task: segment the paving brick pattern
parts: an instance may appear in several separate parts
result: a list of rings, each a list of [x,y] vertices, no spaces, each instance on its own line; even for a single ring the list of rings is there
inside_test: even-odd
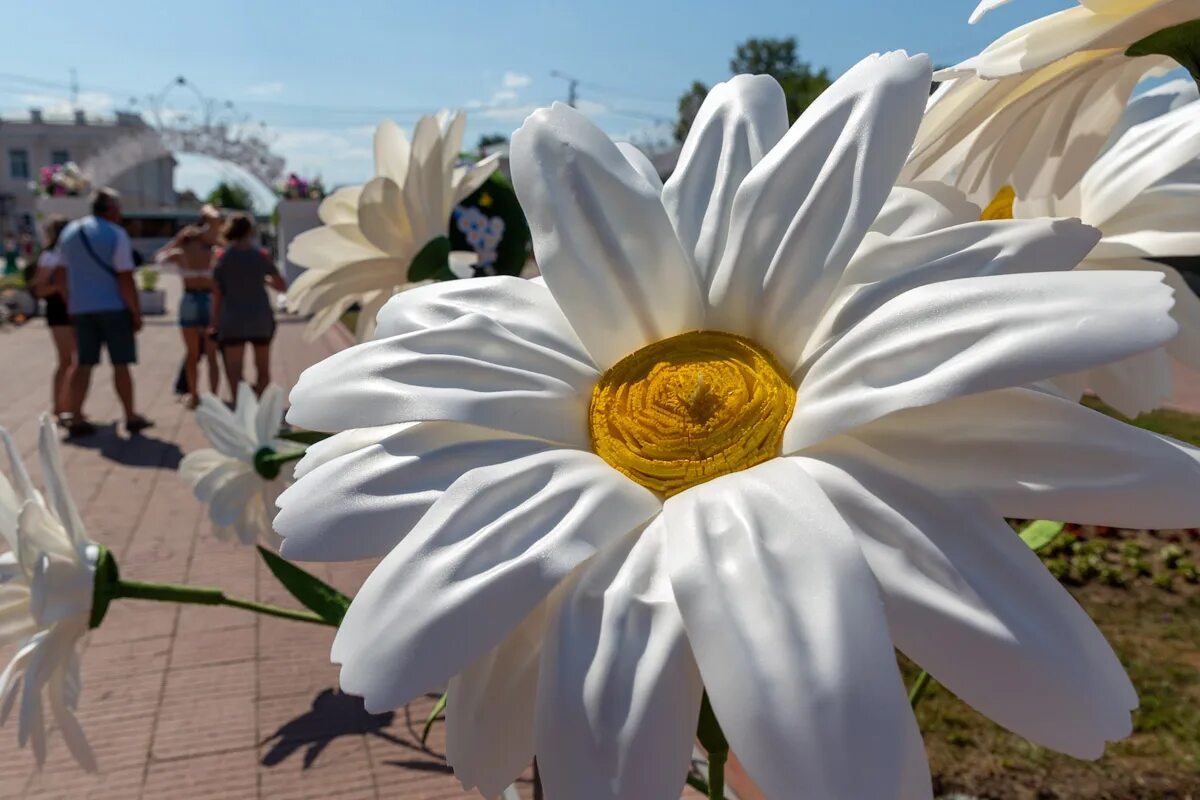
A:
[[[390,715],[368,716],[355,699],[337,693],[336,670],[328,661],[332,630],[226,609],[125,600],[113,604],[104,623],[85,643],[80,717],[97,754],[101,772],[90,776],[75,765],[61,742],[51,735],[47,764],[39,773],[28,750],[17,749],[15,718],[0,730],[0,799],[167,798],[337,798],[341,799],[478,797],[464,792],[445,766],[443,726],[437,725],[427,750],[418,746],[418,732],[434,700],[426,697]],[[172,317],[149,320],[139,340],[141,360],[134,374],[139,405],[158,425],[136,438],[107,427],[89,441],[62,447],[68,480],[91,536],[115,552],[124,575],[142,579],[216,585],[238,595],[295,607],[250,549],[214,538],[202,508],[174,472],[181,454],[207,445],[191,414],[171,393],[183,346]],[[0,330],[0,422],[10,430],[36,473],[36,416],[47,408],[53,353],[48,332],[39,319],[21,328]],[[276,381],[290,387],[303,369],[346,344],[342,336],[305,343],[299,321],[281,320],[271,367]],[[100,424],[120,417],[107,366],[96,371],[87,411]],[[314,572],[352,594],[372,568],[370,563],[315,565]],[[6,663],[11,651],[1,651],[0,663]],[[521,794],[532,795],[527,780]]]

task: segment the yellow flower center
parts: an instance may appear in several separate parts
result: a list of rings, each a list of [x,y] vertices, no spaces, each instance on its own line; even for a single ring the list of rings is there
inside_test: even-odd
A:
[[[617,470],[648,489],[669,496],[719,476],[750,467],[779,455],[783,433],[795,405],[796,391],[785,372],[771,354],[745,338],[723,332],[699,331],[679,335],[648,345],[625,357],[603,374],[593,391],[589,414],[589,430],[594,451]]]
[[[1016,197],[1015,191],[1011,185],[1005,185],[998,191],[996,195],[980,215],[980,220],[984,221],[999,220],[1009,220],[1014,219],[1013,208]]]

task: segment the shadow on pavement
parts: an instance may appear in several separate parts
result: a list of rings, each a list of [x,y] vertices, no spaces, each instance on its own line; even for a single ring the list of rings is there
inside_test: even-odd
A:
[[[154,437],[152,433],[144,432],[125,438],[117,433],[115,423],[98,427],[94,434],[63,440],[66,445],[99,451],[102,457],[127,466],[143,468],[158,468],[176,470],[184,454],[177,444]]]
[[[262,756],[261,764],[270,767],[279,764],[304,748],[303,768],[308,769],[332,741],[343,736],[372,735],[411,749],[419,749],[387,733],[384,729],[391,725],[395,716],[394,712],[372,714],[366,711],[361,697],[345,694],[331,688],[321,691],[314,699],[311,708],[303,714],[289,721],[259,744],[273,743],[269,751]]]

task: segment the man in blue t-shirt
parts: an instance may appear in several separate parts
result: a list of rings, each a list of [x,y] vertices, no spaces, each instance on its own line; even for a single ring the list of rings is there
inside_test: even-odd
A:
[[[134,265],[130,238],[120,223],[121,213],[117,192],[110,189],[99,189],[94,196],[91,215],[74,221],[64,229],[56,249],[61,262],[65,264],[68,283],[68,309],[73,318],[76,340],[76,358],[70,382],[70,409],[69,436],[81,436],[94,432],[95,428],[83,415],[82,408],[89,388],[92,368],[99,363],[101,347],[106,349],[113,367],[115,389],[124,410],[126,427],[131,435],[153,424],[135,411],[133,384],[129,365],[136,363],[136,334],[143,326],[133,274]]]

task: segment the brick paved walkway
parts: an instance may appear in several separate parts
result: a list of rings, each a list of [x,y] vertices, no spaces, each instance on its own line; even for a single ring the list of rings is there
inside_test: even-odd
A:
[[[423,700],[389,715],[368,716],[353,699],[336,693],[336,670],[327,662],[332,631],[229,609],[178,606],[126,600],[114,603],[102,627],[85,644],[81,719],[97,753],[101,773],[89,776],[75,765],[60,742],[52,736],[46,767],[37,773],[31,753],[17,749],[15,718],[0,730],[0,798],[155,798],[342,798],[444,798],[477,797],[463,793],[442,759],[444,735],[439,723],[426,752],[417,745],[417,735],[433,700]],[[139,340],[141,362],[134,373],[139,405],[158,425],[133,440],[108,428],[84,443],[63,445],[68,480],[92,538],[113,549],[124,574],[132,578],[217,585],[235,594],[295,606],[259,563],[254,551],[213,539],[202,508],[174,472],[182,453],[207,445],[192,416],[171,393],[183,347],[172,317],[149,320]],[[48,384],[53,358],[49,334],[40,319],[20,329],[0,331],[0,423],[10,430],[27,458],[36,460],[36,416],[48,407]],[[281,321],[273,359],[274,380],[290,387],[301,371],[343,344],[333,338],[305,344],[299,321]],[[101,424],[120,417],[106,366],[96,372],[87,412]],[[370,571],[370,563],[317,567],[314,572],[351,594]]]

